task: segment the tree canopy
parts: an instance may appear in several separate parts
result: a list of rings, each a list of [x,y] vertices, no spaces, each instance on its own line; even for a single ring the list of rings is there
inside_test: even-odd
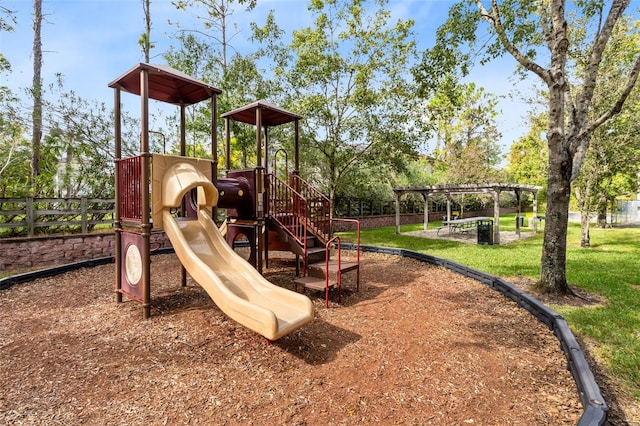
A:
[[[593,132],[620,111],[636,83],[640,69],[640,54],[636,49],[631,53],[632,65],[606,103],[599,110],[598,114],[593,114],[596,89],[602,84],[600,73],[604,52],[612,43],[611,36],[628,6],[631,0],[613,0],[609,2],[598,0],[582,0],[570,2],[568,8],[566,0],[551,0],[540,2],[520,0],[461,0],[451,7],[448,20],[437,31],[437,44],[424,53],[422,63],[414,72],[422,80],[422,92],[432,91],[446,74],[456,72],[466,75],[475,60],[483,63],[504,55],[512,55],[522,70],[538,76],[547,87],[547,127],[548,163],[547,204],[544,240],[541,261],[542,266],[539,284],[544,291],[566,293],[570,291],[566,279],[566,242],[571,184],[578,174],[583,163]],[[587,31],[586,36],[578,38],[571,31],[570,19],[581,19]],[[571,74],[579,60],[582,64],[582,74]],[[579,43],[584,54],[578,58],[569,54],[576,51]]]

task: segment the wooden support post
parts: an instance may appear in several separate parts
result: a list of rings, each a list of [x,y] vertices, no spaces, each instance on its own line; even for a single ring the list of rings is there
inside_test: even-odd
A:
[[[500,191],[493,191],[494,205],[494,244],[499,245],[500,243],[500,237],[499,220],[500,214],[499,197]]]
[[[395,233],[400,235],[400,199],[401,193],[399,192],[395,192],[395,213],[396,229]]]

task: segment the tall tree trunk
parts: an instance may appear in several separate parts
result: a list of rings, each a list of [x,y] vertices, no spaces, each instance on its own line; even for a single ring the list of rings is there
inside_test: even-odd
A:
[[[583,183],[584,189],[579,186],[575,188],[575,195],[579,206],[581,223],[581,247],[586,248],[590,247],[589,218],[591,211],[591,194],[590,190],[592,183],[587,177],[587,181]]]
[[[581,210],[580,214],[581,218],[581,247],[586,248],[590,247],[590,235],[589,230],[590,222],[589,218],[590,216],[589,211]]]
[[[545,227],[541,260],[541,270],[539,286],[542,291],[564,294],[570,293],[566,278],[566,255],[569,203],[571,191],[570,178],[572,166],[570,157],[566,151],[562,152],[555,151],[550,149],[549,154],[549,170],[547,190],[547,208],[545,216]],[[562,138],[562,134],[556,136]],[[557,159],[564,156],[562,160]]]
[[[41,25],[42,27],[42,0],[34,0],[33,7],[33,29],[34,33],[33,46],[33,71],[32,92],[33,100],[32,123],[32,146],[30,186],[35,196],[39,191],[37,184],[37,179],[40,174],[40,153],[42,133],[42,79],[41,74],[43,61],[42,56]]]
[[[143,9],[145,17],[145,32],[143,36],[143,49],[145,57],[145,62],[148,63],[150,62],[150,57],[151,41],[150,37],[151,27],[150,4],[150,0],[143,0]]]
[[[608,204],[606,195],[602,191],[599,195],[597,207],[596,209],[597,213],[597,226],[602,229],[605,229],[607,225],[607,204]]]

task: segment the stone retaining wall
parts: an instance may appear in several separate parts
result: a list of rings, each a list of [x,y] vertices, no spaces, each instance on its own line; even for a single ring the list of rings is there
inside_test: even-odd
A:
[[[115,252],[115,233],[95,233],[93,234],[78,234],[58,236],[14,238],[0,240],[0,272],[18,272],[39,269],[52,266],[105,257],[114,256]],[[172,246],[164,232],[152,232],[150,242],[151,250]]]
[[[14,238],[0,239],[0,272],[7,273],[15,273],[32,270],[79,261],[114,256],[115,252],[115,238],[114,233],[95,233],[91,234],[74,234],[70,235]],[[362,229],[390,226],[395,226],[395,215],[359,217]],[[172,247],[164,231],[151,232],[151,250],[167,247]],[[423,213],[418,214],[401,214],[401,224],[423,223]],[[337,222],[333,224],[336,232],[354,230],[353,224]],[[465,212],[465,216],[493,216],[493,209],[483,211]],[[442,220],[442,211],[429,214],[429,221]],[[505,208],[500,213],[508,213],[518,210]]]

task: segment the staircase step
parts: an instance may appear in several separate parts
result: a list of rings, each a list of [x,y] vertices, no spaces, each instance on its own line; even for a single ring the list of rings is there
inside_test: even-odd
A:
[[[359,269],[358,263],[354,262],[342,261],[340,264],[340,271],[343,273]],[[309,270],[312,270],[320,272],[324,274],[324,272],[326,269],[326,261],[313,263],[308,265]],[[334,273],[338,271],[338,261],[334,259],[330,259],[328,265],[329,273]]]
[[[294,283],[302,285],[306,288],[309,288],[317,290],[325,290],[326,286],[326,282],[325,278],[320,278],[307,276],[305,277],[298,278],[294,280]],[[337,283],[330,281],[328,286],[331,288],[336,287]]]

